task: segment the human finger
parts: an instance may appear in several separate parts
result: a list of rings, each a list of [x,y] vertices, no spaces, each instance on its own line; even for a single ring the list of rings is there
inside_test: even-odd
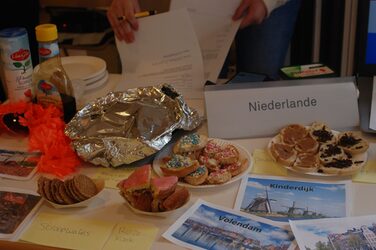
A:
[[[238,20],[242,17],[244,13],[248,8],[250,4],[250,0],[242,0],[242,1],[238,7],[237,8],[232,18],[234,21]]]

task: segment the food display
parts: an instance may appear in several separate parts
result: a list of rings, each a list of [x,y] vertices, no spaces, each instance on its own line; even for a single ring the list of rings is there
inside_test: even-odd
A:
[[[156,158],[153,163],[153,167],[157,174],[161,176],[177,176],[182,184],[189,187],[203,187],[214,186],[233,182],[239,179],[244,174],[248,173],[247,169],[251,168],[251,159],[247,151],[240,146],[228,142],[224,140],[207,138],[206,136],[194,133],[183,136],[174,144],[162,151]]]
[[[98,194],[104,187],[104,182],[101,180],[94,180],[89,177],[85,175],[80,174],[73,177],[74,178],[67,179],[63,181],[56,178],[52,179],[42,176],[38,179],[38,187],[37,192],[46,200],[54,205],[70,206],[84,203],[92,198]],[[57,207],[62,207],[60,206],[54,206]]]
[[[128,178],[118,183],[118,188],[120,189],[120,193],[131,207],[133,211],[140,211],[154,213],[166,212],[176,210],[189,202],[190,195],[188,190],[184,187],[177,187],[178,179],[176,176],[159,177],[153,178],[151,176],[151,165],[145,165],[135,170]]]
[[[361,167],[365,164],[367,156],[366,152],[369,146],[368,142],[359,135],[353,132],[339,132],[331,130],[326,124],[319,122],[314,122],[312,125],[307,127],[299,124],[291,124],[281,129],[279,134],[274,137],[268,145],[268,150],[271,156],[276,162],[280,163],[287,168],[291,170],[308,174],[327,175],[351,175],[359,171]]]

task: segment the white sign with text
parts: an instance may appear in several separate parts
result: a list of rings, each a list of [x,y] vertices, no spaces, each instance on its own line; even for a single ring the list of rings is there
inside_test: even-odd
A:
[[[206,86],[205,91],[206,112],[208,123],[208,131],[210,137],[222,138],[239,138],[273,136],[283,127],[289,124],[296,123],[308,125],[315,121],[320,121],[326,123],[330,128],[338,130],[353,129],[359,125],[359,120],[357,96],[357,90],[352,77],[347,77],[343,78],[334,78],[265,82],[234,84],[211,86]]]

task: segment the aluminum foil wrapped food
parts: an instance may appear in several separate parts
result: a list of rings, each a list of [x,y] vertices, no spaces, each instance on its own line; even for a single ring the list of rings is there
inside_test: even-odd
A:
[[[68,124],[65,130],[65,134],[71,138],[73,146],[80,157],[85,160],[94,164],[109,167],[117,167],[125,164],[129,164],[145,158],[157,152],[171,140],[173,131],[177,129],[190,130],[197,128],[200,124],[201,120],[196,110],[190,108],[179,94],[169,85],[160,85],[156,86],[130,89],[124,92],[113,92],[90,103],[80,110]]]

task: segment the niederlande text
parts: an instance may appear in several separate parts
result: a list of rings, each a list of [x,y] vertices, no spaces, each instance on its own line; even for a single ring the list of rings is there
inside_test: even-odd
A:
[[[223,221],[223,222],[238,226],[242,228],[243,228],[256,232],[261,233],[262,231],[262,229],[253,226],[248,223],[243,223],[235,220],[231,218],[232,219],[225,217],[227,216],[219,216],[219,221]]]
[[[282,100],[274,100],[263,102],[259,101],[249,102],[249,112],[266,111],[278,110],[289,109],[303,108],[316,107],[318,104],[317,99],[311,97],[307,97],[304,99],[292,100],[288,99]]]

